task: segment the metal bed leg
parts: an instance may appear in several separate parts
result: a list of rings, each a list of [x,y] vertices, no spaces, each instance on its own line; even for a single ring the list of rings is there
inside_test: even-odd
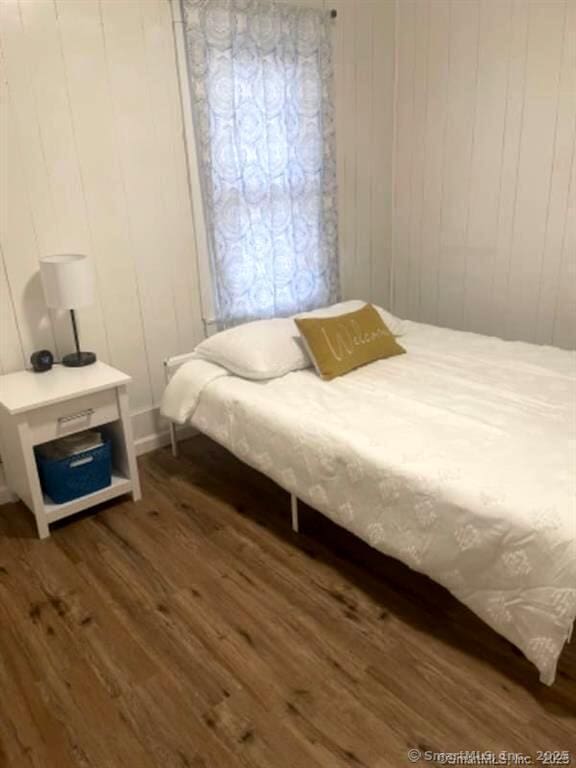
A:
[[[171,422],[169,427],[172,452],[172,454],[176,459],[179,454],[176,432],[176,428],[175,423]]]
[[[290,495],[291,501],[291,512],[292,528],[294,532],[299,533],[298,503],[298,499],[296,495],[292,494]]]

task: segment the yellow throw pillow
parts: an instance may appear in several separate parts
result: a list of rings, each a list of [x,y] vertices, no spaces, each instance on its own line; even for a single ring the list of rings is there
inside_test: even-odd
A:
[[[405,353],[405,351],[397,342],[374,307],[368,304],[363,309],[337,316],[294,319],[318,373],[324,380],[329,380],[370,362]]]

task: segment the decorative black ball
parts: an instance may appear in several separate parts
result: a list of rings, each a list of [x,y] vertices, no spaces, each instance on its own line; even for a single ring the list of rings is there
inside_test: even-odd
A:
[[[51,369],[54,363],[54,357],[51,351],[47,350],[40,350],[34,352],[31,356],[30,361],[34,372],[45,372]]]

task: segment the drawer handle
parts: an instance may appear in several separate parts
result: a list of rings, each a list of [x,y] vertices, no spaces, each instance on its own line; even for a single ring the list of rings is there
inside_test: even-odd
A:
[[[62,424],[63,423],[69,422],[80,418],[84,418],[88,417],[94,413],[94,408],[89,408],[82,411],[72,415],[64,416],[58,418],[58,423]]]

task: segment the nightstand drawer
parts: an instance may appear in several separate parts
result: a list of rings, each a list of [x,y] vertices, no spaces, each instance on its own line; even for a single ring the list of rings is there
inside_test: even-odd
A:
[[[109,389],[104,391],[76,398],[60,403],[31,411],[28,415],[28,420],[33,444],[35,445],[83,430],[117,420],[119,416],[118,403],[115,389]]]

